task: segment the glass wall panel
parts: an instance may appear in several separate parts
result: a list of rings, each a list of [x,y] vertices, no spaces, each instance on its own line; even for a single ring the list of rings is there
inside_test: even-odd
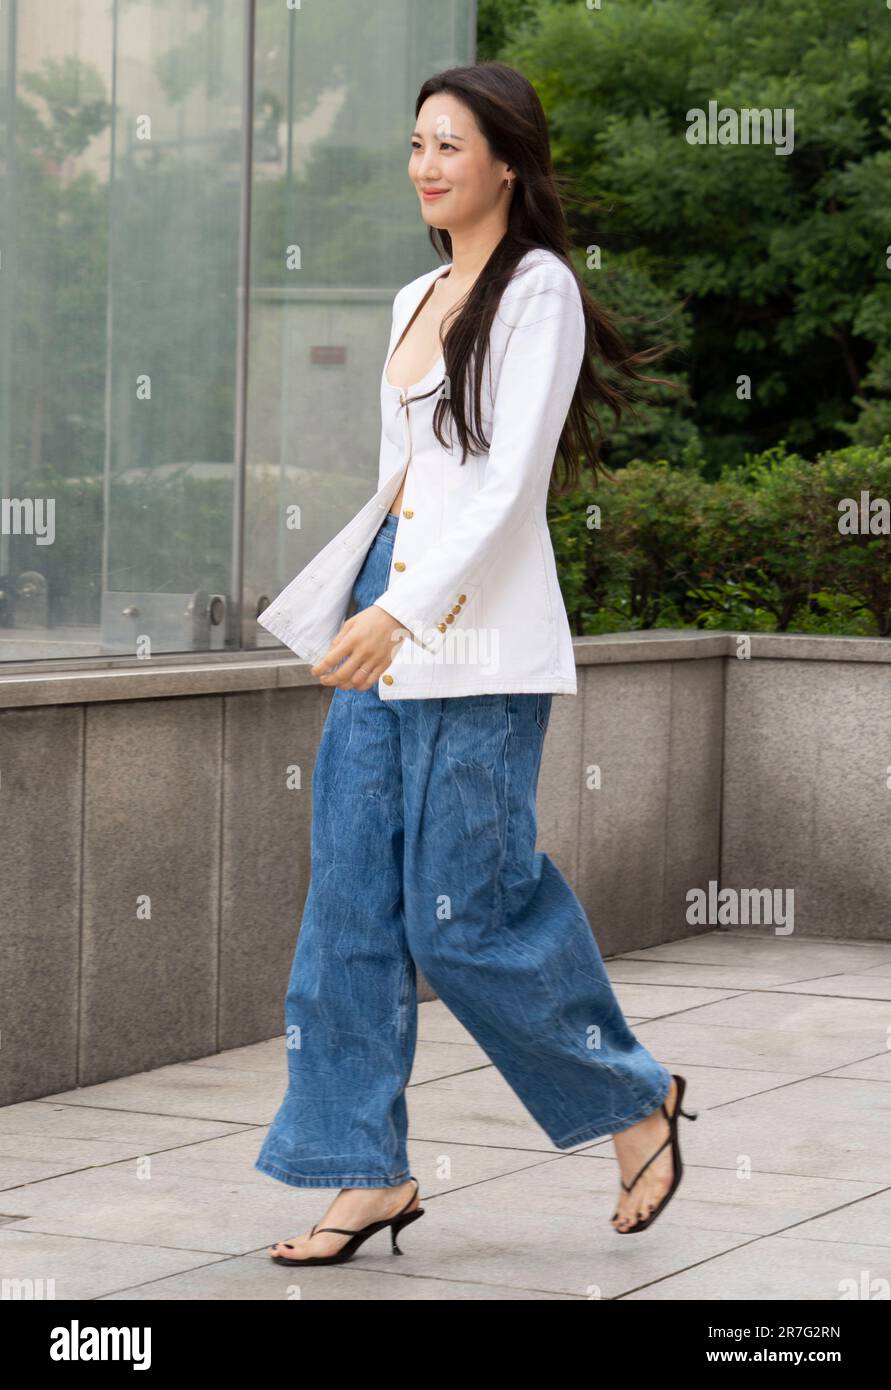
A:
[[[5,504],[0,539],[0,659],[152,654],[222,646],[232,561],[233,432],[246,4],[241,0],[8,0],[0,9],[3,85],[0,105],[0,496]]]
[[[475,7],[469,0],[377,0],[373,5],[333,0],[289,10],[274,0],[257,0],[251,255],[245,564],[245,640],[276,647],[280,644],[250,620],[345,523],[376,489],[380,438],[379,380],[388,341],[393,296],[403,284],[437,264],[407,173],[416,94],[424,78],[445,67],[473,60]]]

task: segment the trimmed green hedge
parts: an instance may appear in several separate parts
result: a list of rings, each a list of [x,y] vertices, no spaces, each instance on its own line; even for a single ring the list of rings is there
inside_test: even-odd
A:
[[[575,635],[646,628],[686,627],[872,636],[891,636],[891,546],[887,518],[891,489],[891,437],[880,446],[851,446],[807,460],[781,446],[747,459],[742,469],[727,469],[712,483],[692,469],[672,467],[666,460],[631,463],[610,481],[551,500],[549,518],[564,598]],[[872,531],[852,531],[843,520],[842,499],[852,499],[858,512],[864,491],[874,503],[884,500],[871,520]]]

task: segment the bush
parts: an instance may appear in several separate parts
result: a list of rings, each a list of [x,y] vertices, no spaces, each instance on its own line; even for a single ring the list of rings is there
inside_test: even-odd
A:
[[[891,538],[881,508],[863,525],[859,515],[861,492],[874,504],[891,499],[891,441],[886,435],[881,446],[857,445],[819,455],[813,463],[779,446],[747,459],[742,469],[725,469],[714,483],[687,468],[675,469],[665,460],[633,463],[592,491],[579,490],[552,501],[550,521],[565,602],[575,634],[667,627],[830,633],[861,636],[891,636]],[[589,508],[599,507],[600,527],[589,527]],[[854,513],[854,527],[844,523],[847,511]]]

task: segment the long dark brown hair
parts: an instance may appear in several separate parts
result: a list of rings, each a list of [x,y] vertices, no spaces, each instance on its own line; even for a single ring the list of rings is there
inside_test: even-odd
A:
[[[579,456],[584,453],[596,482],[599,473],[612,477],[599,455],[606,436],[597,409],[606,405],[618,424],[624,410],[637,414],[634,404],[644,383],[673,385],[665,379],[643,375],[637,370],[670,350],[672,343],[632,354],[610,315],[591,298],[570,261],[570,238],[559,190],[564,181],[553,169],[545,114],[535,89],[521,73],[507,65],[493,61],[447,69],[425,80],[416,99],[416,118],[426,99],[439,93],[449,93],[470,110],[495,159],[506,162],[515,173],[506,232],[475,281],[459,313],[451,321],[442,347],[450,392],[437,403],[433,424],[439,443],[449,448],[443,434],[446,418],[450,416],[465,461],[468,451],[475,453],[489,449],[482,432],[480,398],[485,352],[476,352],[477,343],[487,344],[495,311],[520,259],[533,248],[547,248],[563,261],[576,279],[584,311],[586,334],[584,358],[557,452],[552,483],[560,492],[578,484],[580,473]],[[430,228],[431,243],[443,260],[452,260],[451,236],[445,230]],[[473,363],[473,417],[468,421],[465,406],[466,381]],[[599,374],[594,359],[599,359],[620,380],[611,384]]]

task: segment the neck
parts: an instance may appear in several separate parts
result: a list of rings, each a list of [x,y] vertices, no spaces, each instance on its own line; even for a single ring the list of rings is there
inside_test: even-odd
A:
[[[449,229],[452,249],[452,268],[446,277],[452,287],[471,284],[478,276],[505,234],[507,226],[484,221],[470,228]]]

